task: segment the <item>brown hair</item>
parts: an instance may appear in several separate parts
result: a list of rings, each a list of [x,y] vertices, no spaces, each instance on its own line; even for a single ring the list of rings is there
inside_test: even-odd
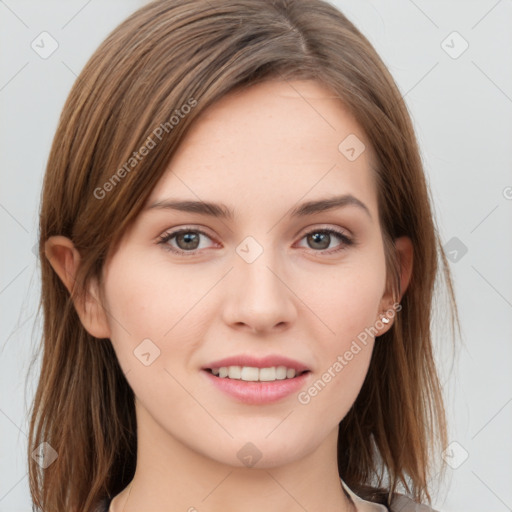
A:
[[[64,107],[48,160],[41,200],[39,252],[42,272],[43,350],[41,373],[32,408],[29,438],[29,464],[30,488],[34,504],[47,512],[90,510],[102,498],[112,497],[126,487],[135,472],[137,440],[133,393],[119,365],[110,340],[93,338],[81,324],[69,293],[44,256],[44,243],[51,235],[69,236],[82,257],[72,296],[83,294],[91,278],[99,278],[108,256],[138,214],[190,126],[205,109],[231,91],[271,79],[315,79],[327,85],[353,113],[375,151],[379,214],[384,240],[389,285],[399,297],[398,262],[393,240],[403,234],[411,238],[415,252],[412,277],[392,327],[376,345],[361,392],[339,427],[338,454],[339,474],[349,487],[366,499],[388,503],[400,484],[415,500],[431,499],[427,488],[433,450],[443,450],[447,438],[442,395],[434,361],[430,327],[436,276],[444,277],[449,294],[452,317],[458,319],[450,273],[434,221],[429,192],[410,116],[393,79],[367,39],[335,7],[322,0],[157,0],[139,9],[113,31],[99,47],[76,80]],[[58,453],[58,458],[43,470],[30,455],[44,441]],[[166,126],[165,135],[143,158],[136,157],[160,126]],[[176,124],[168,121],[184,105],[192,105]]]

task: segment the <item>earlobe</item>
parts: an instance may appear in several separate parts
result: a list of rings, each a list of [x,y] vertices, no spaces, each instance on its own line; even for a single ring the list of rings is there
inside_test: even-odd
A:
[[[79,252],[69,238],[59,235],[50,237],[45,243],[45,254],[50,264],[71,295],[76,310],[85,329],[93,336],[99,338],[110,338],[110,332],[105,309],[101,303],[97,287],[96,281],[92,282],[86,290],[81,293],[76,291],[76,276],[81,261]]]
[[[394,303],[400,302],[409,285],[412,274],[413,262],[413,254],[414,254],[412,241],[409,237],[403,236],[398,238],[394,241],[400,268],[400,286],[399,297],[392,297],[390,293],[386,294],[381,300],[380,309],[378,320],[384,325],[383,329],[379,332],[379,336],[391,328],[396,314]]]

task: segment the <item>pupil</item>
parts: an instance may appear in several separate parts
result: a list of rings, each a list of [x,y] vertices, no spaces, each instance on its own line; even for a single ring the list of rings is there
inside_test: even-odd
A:
[[[188,249],[193,249],[197,248],[197,244],[198,238],[197,234],[191,233],[186,233],[181,235],[180,236],[184,239],[187,250]],[[194,247],[189,247],[191,243]],[[194,246],[194,242],[196,242],[195,246]]]
[[[328,237],[330,236],[326,233],[316,233],[310,236],[312,238],[314,243],[320,243],[322,246],[321,249],[325,249],[329,246],[329,242]],[[322,237],[324,243],[322,244]]]

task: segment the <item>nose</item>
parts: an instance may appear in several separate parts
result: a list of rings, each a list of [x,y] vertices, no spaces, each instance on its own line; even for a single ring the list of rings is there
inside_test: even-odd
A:
[[[278,264],[271,250],[265,250],[256,260],[249,262],[235,254],[233,270],[229,273],[228,280],[225,284],[227,289],[227,297],[223,310],[223,318],[225,323],[235,329],[258,333],[262,333],[285,330],[291,326],[297,317],[296,296],[293,291],[293,283],[287,282],[292,280],[282,264]]]

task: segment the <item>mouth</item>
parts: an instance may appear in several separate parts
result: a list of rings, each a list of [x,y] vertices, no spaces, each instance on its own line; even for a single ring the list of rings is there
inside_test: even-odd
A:
[[[307,373],[310,373],[310,370],[298,370],[283,365],[277,366],[258,368],[260,367],[242,366],[235,366],[224,366],[213,368],[205,368],[204,370],[212,375],[221,379],[225,379],[249,382],[271,382],[295,379]]]
[[[224,396],[243,404],[253,406],[257,405],[262,406],[278,402],[285,399],[290,398],[308,384],[312,372],[308,369],[297,369],[284,366],[267,367],[241,366],[232,365],[228,366],[214,366],[210,368],[203,368],[201,372],[206,378],[208,382]]]

